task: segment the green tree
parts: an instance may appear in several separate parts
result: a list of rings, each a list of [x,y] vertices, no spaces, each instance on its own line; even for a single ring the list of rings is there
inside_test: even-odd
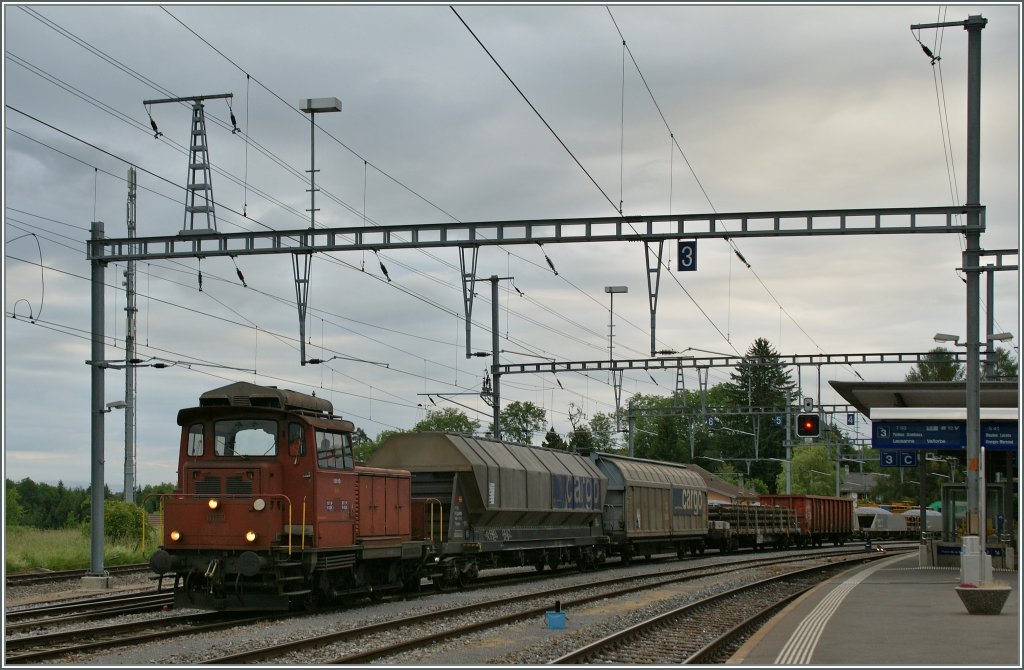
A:
[[[585,425],[579,425],[569,436],[569,450],[575,452],[586,452],[596,450],[597,444],[593,434],[589,427]]]
[[[831,496],[835,494],[834,463],[828,457],[825,445],[821,444],[809,444],[793,447],[792,458],[791,492],[795,494],[801,494]],[[776,486],[777,491],[785,491],[785,470],[777,475]]]
[[[744,483],[744,488],[751,490],[759,494],[767,494],[771,492],[767,484],[759,478],[747,478]]]
[[[568,445],[554,429],[552,425],[546,434],[541,446],[549,449],[568,450]]]
[[[756,338],[724,387],[730,408],[746,408],[750,413],[746,415],[720,417],[721,432],[728,433],[718,439],[723,453],[735,458],[758,458],[751,465],[750,476],[766,482],[774,482],[782,466],[779,462],[765,459],[785,457],[785,425],[776,425],[771,416],[758,411],[775,408],[781,412],[786,405],[788,391],[792,400],[796,393],[796,385],[769,341],[763,338]]]
[[[455,408],[448,407],[438,410],[427,410],[426,417],[413,426],[412,432],[444,432],[470,434],[475,433],[480,427],[480,422],[469,418],[463,411]]]
[[[512,401],[503,407],[500,414],[501,431],[503,440],[531,445],[534,433],[542,431],[546,416],[545,410],[531,402]],[[489,430],[493,435],[493,424]]]
[[[591,417],[588,424],[596,449],[607,452],[617,450],[619,447],[616,440],[617,435],[614,416],[610,414],[598,412]]]
[[[365,463],[370,459],[377,449],[378,443],[369,438],[369,437],[362,428],[357,428],[352,434],[352,438],[353,452],[355,460]]]
[[[162,483],[155,485],[145,485],[140,491],[137,500],[141,502],[145,508],[147,512],[157,512],[160,508],[160,494],[167,494],[172,493],[176,490],[176,485],[172,483]]]
[[[117,499],[106,499],[104,503],[104,532],[107,538],[124,541],[137,541],[141,539],[142,510],[140,506]]]
[[[18,526],[24,524],[24,509],[20,502],[18,492],[13,481],[9,480],[5,480],[5,522],[6,526]]]
[[[987,371],[986,379],[993,380],[1016,380],[1019,375],[1019,366],[1010,349],[997,346],[994,350],[994,362],[990,370]]]
[[[966,372],[963,365],[957,362],[953,353],[942,347],[937,347],[928,352],[920,362],[906,374],[905,381],[912,382],[957,381],[964,381],[966,377]]]

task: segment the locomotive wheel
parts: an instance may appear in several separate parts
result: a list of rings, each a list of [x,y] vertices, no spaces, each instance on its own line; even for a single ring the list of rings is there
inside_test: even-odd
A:
[[[545,568],[545,563],[543,559],[540,559],[534,562],[534,567],[537,572],[543,572]]]

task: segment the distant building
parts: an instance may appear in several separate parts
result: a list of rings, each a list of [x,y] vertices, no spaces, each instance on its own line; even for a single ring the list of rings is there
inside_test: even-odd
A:
[[[841,480],[840,491],[840,496],[854,498],[860,505],[869,502],[873,502],[870,497],[870,491],[875,488],[879,479],[882,475],[878,473],[858,472],[853,472],[845,471]]]
[[[707,488],[709,503],[754,503],[759,501],[759,493],[738,487],[726,481],[717,475],[695,464],[689,463],[685,467],[699,473],[704,480]]]

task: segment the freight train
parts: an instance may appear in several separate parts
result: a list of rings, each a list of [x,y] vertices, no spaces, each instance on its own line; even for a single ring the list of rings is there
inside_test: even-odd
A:
[[[474,579],[481,569],[530,565],[539,571],[571,565],[590,570],[614,556],[625,562],[662,553],[701,554],[708,548],[726,552],[742,547],[782,547],[829,540],[841,545],[853,532],[852,500],[798,495],[765,500],[759,505],[710,504],[704,478],[688,466],[601,453],[581,454],[448,433],[403,433],[387,439],[366,465],[354,460],[351,423],[334,415],[330,401],[294,391],[238,382],[201,394],[199,406],[178,411],[181,432],[177,489],[161,496],[163,540],[149,562],[161,583],[172,578],[176,606],[226,610],[281,610],[354,596],[374,597],[391,590],[417,590],[425,579],[440,588]]]

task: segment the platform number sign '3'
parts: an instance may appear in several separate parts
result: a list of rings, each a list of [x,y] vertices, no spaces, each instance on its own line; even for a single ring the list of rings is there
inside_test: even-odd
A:
[[[697,257],[696,240],[678,240],[678,271],[696,271],[696,265]]]

